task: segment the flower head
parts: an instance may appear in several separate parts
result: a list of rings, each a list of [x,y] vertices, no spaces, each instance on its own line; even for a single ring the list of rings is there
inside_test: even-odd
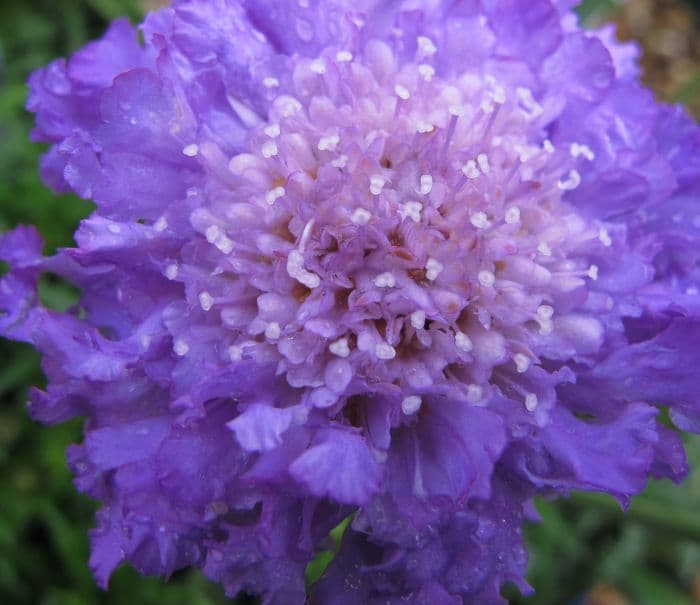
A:
[[[49,389],[32,393],[31,413],[46,423],[86,415],[85,441],[68,454],[80,489],[103,501],[92,543],[92,565],[101,584],[123,559],[145,573],[168,573],[187,565],[200,566],[232,595],[241,590],[263,594],[268,604],[304,603],[304,568],[334,526],[354,513],[338,555],[311,594],[311,603],[498,603],[501,584],[510,580],[526,590],[521,532],[533,495],[581,489],[609,492],[625,503],[652,475],[681,478],[687,468],[679,438],[656,420],[658,405],[670,406],[672,420],[684,430],[699,427],[695,360],[699,358],[700,131],[680,110],[659,105],[637,83],[634,47],[616,44],[609,31],[580,31],[568,2],[547,0],[413,1],[398,2],[183,0],[145,19],[142,46],[126,21],[116,21],[102,40],[33,74],[29,107],[37,116],[36,138],[51,143],[42,171],[49,185],[93,199],[98,208],[76,231],[76,247],[42,259],[40,239],[32,229],[20,228],[0,239],[0,253],[13,267],[0,285],[0,329],[6,336],[32,342],[44,353]],[[62,315],[39,306],[35,282],[45,270],[62,275],[83,290],[79,308]]]

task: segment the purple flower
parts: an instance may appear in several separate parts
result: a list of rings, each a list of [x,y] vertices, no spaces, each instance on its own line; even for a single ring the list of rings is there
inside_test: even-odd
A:
[[[49,424],[84,415],[86,440],[68,451],[78,488],[103,502],[92,537],[92,566],[100,585],[126,559],[143,573],[164,574],[194,564],[234,595],[243,589],[274,605],[305,603],[304,569],[339,522],[353,514],[339,553],[308,598],[317,604],[493,604],[507,580],[527,591],[521,525],[533,516],[532,497],[579,489],[607,492],[626,504],[651,475],[681,480],[687,465],[679,436],[656,418],[662,405],[680,429],[700,431],[700,207],[700,130],[680,109],[659,105],[637,82],[636,47],[618,44],[610,30],[582,31],[571,12],[572,0],[184,0],[145,19],[141,43],[127,21],[116,21],[102,40],[33,74],[28,108],[38,117],[34,138],[51,144],[41,168],[47,184],[94,200],[98,209],[76,231],[77,246],[44,259],[36,230],[20,227],[0,239],[0,254],[12,267],[0,283],[0,334],[33,343],[43,354],[48,388],[32,392],[31,413]],[[36,285],[43,271],[62,275],[83,291],[79,306],[62,315],[40,306]]]

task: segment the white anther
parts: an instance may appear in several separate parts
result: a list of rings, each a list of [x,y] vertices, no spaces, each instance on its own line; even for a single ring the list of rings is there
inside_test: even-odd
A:
[[[320,138],[317,146],[320,151],[335,151],[340,141],[340,137],[336,134],[325,136]]]
[[[413,327],[418,330],[424,329],[426,320],[426,312],[422,310],[418,310],[411,313],[410,318],[410,322]]]
[[[538,153],[539,149],[535,147],[523,145],[515,145],[514,148],[518,155],[519,159],[523,164],[533,157]]]
[[[370,179],[370,192],[374,195],[380,195],[387,181],[380,175],[373,175]]]
[[[432,81],[432,80],[436,73],[434,67],[428,64],[420,64],[418,67],[418,72],[421,77],[424,81],[428,82]]]
[[[262,81],[263,86],[269,89],[279,87],[280,83],[278,79],[274,77],[265,77]]]
[[[427,195],[432,191],[433,185],[433,179],[432,175],[427,174],[420,176],[420,193],[423,195]]]
[[[539,325],[540,323],[539,333],[546,336],[552,333],[554,329],[554,322],[550,319],[544,319],[540,318]]]
[[[506,94],[505,90],[502,86],[498,85],[494,85],[493,89],[490,94],[492,99],[496,104],[503,105],[506,100]]]
[[[555,148],[551,141],[549,139],[545,139],[543,142],[543,148],[547,153],[552,154],[555,152]]]
[[[456,117],[460,117],[464,115],[466,111],[464,105],[458,104],[453,104],[448,107],[448,112],[451,116]]]
[[[269,137],[273,139],[279,137],[281,133],[281,129],[280,124],[272,123],[264,128],[264,134]]]
[[[194,157],[198,155],[199,151],[199,146],[195,143],[191,143],[193,144],[189,144],[182,149],[182,152],[185,156],[190,157]]]
[[[610,247],[612,244],[612,240],[607,229],[601,228],[599,231],[598,238],[601,243],[606,247]]]
[[[302,108],[301,103],[296,99],[291,97],[287,97],[282,100],[280,104],[281,113],[283,117],[290,117],[294,115],[299,112]]]
[[[334,355],[344,358],[348,357],[350,354],[350,350],[347,338],[343,337],[336,341],[332,342],[329,346],[329,351]]]
[[[174,343],[173,349],[176,354],[181,357],[186,355],[189,351],[189,346],[184,340],[180,339],[176,339]]]
[[[208,311],[212,308],[214,301],[211,295],[208,292],[204,291],[199,294],[198,298],[201,307],[204,311]]]
[[[537,248],[540,253],[545,256],[551,256],[552,252],[551,248],[548,243],[543,241],[538,244]]]
[[[177,264],[169,264],[166,268],[165,273],[166,277],[171,281],[177,278],[178,273],[179,269]]]
[[[516,206],[512,206],[506,210],[504,219],[507,224],[516,224],[520,222],[521,216],[520,208]]]
[[[579,186],[581,182],[581,178],[580,173],[574,169],[569,172],[567,177],[558,181],[558,186],[561,190],[565,191],[574,190]]]
[[[281,333],[281,328],[278,322],[271,322],[266,325],[265,332],[265,337],[271,340],[276,340],[280,337]]]
[[[468,335],[461,331],[457,331],[455,334],[455,344],[457,348],[465,352],[469,352],[473,350],[473,345],[472,341]]]
[[[331,165],[336,168],[342,169],[343,168],[347,165],[348,160],[348,156],[343,154],[338,157],[331,162]]]
[[[467,388],[467,401],[471,403],[477,403],[482,400],[483,394],[483,389],[481,386],[474,384],[470,384]]]
[[[474,179],[478,178],[481,174],[478,168],[475,160],[470,160],[465,164],[461,168],[463,174],[470,179]]]
[[[339,62],[351,62],[354,58],[352,53],[346,50],[340,50],[336,55],[336,60]]]
[[[298,250],[293,250],[288,255],[286,268],[289,275],[310,289],[314,289],[320,285],[320,280],[319,276],[306,270],[304,266],[304,259],[302,253]]]
[[[417,132],[423,134],[431,132],[434,130],[435,126],[430,122],[422,120],[419,120],[416,125]]]
[[[229,359],[230,357],[231,361],[237,362],[242,360],[244,351],[248,346],[257,344],[253,341],[246,341],[239,345],[231,345],[228,349]]]
[[[595,158],[595,153],[587,145],[576,143],[572,143],[570,146],[570,153],[572,157],[577,158],[583,156],[587,160],[592,162]]]
[[[221,234],[221,231],[217,225],[210,225],[205,231],[205,237],[209,243],[214,243]]]
[[[537,314],[539,318],[546,320],[551,319],[554,313],[554,310],[552,306],[544,304],[537,307]]]
[[[524,113],[526,118],[530,120],[533,120],[541,115],[544,111],[542,107],[535,99],[530,89],[522,87],[517,87],[516,94],[518,98],[520,110]]]
[[[495,107],[491,98],[487,97],[480,103],[480,107],[483,112],[488,115],[493,114]]]
[[[394,274],[390,272],[385,272],[376,276],[373,281],[376,287],[383,288],[393,288],[396,284],[396,282]]]
[[[214,242],[215,247],[220,251],[225,254],[229,254],[233,249],[233,241],[224,234],[221,234],[219,238]]]
[[[278,149],[277,145],[275,141],[271,140],[272,141],[266,141],[263,145],[261,149],[262,154],[264,158],[268,159],[273,157],[278,154]]]
[[[407,397],[403,399],[401,406],[403,413],[407,415],[412,415],[419,411],[422,404],[422,398],[419,396],[413,395]]]
[[[485,287],[492,287],[495,283],[495,275],[491,272],[487,270],[481,270],[478,275],[478,280],[481,285]]]
[[[526,409],[530,412],[534,412],[538,405],[538,398],[536,394],[532,393],[528,393],[525,398],[525,405]]]
[[[479,229],[485,229],[490,226],[490,222],[486,214],[482,211],[478,211],[470,217],[470,221],[473,226]]]
[[[366,225],[370,220],[372,216],[370,212],[363,208],[358,208],[354,210],[351,216],[351,222],[356,225]]]
[[[418,36],[417,39],[419,54],[422,57],[430,58],[430,57],[434,56],[437,51],[437,48],[434,43],[431,39],[425,36]]]
[[[107,227],[107,229],[110,233],[115,234],[119,234],[121,231],[121,227],[118,225],[114,223],[110,223]]]
[[[513,358],[514,363],[515,361],[517,372],[520,373],[525,373],[529,368],[531,364],[531,361],[529,357],[521,353],[516,353]]]
[[[311,62],[310,66],[310,70],[314,73],[318,75],[322,75],[326,73],[326,67],[324,61],[321,59],[316,59]]]
[[[375,353],[378,358],[384,360],[390,360],[395,358],[396,354],[395,348],[385,342],[381,342],[375,346]]]
[[[285,187],[279,186],[274,188],[266,193],[266,202],[270,205],[274,204],[276,200],[284,196],[286,192]]]
[[[595,281],[598,279],[599,275],[599,267],[594,264],[589,267],[589,268],[587,272],[588,277],[592,280]]]
[[[477,157],[477,162],[482,173],[487,174],[490,172],[490,168],[489,159],[487,155],[481,152]]]
[[[409,218],[415,223],[419,223],[421,219],[421,212],[423,208],[422,203],[415,201],[404,203],[399,210],[399,213],[402,218]]]
[[[168,225],[167,219],[163,216],[160,216],[153,225],[154,230],[158,232],[161,232],[167,229]]]
[[[410,94],[409,90],[404,86],[400,84],[397,84],[394,89],[395,93],[400,99],[404,100],[404,101],[409,99],[411,95]]]
[[[426,265],[426,276],[428,280],[433,281],[437,279],[437,278],[444,269],[444,265],[436,259],[431,257],[427,260]]]

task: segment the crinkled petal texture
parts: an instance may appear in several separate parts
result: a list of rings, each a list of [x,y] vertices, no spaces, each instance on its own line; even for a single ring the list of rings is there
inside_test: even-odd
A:
[[[232,595],[245,590],[272,604],[497,604],[505,581],[527,590],[521,529],[534,496],[580,489],[606,492],[626,504],[651,475],[680,480],[687,468],[679,436],[656,419],[661,405],[682,430],[700,430],[700,130],[680,109],[658,105],[637,81],[636,47],[617,43],[611,30],[581,31],[568,0],[263,0],[176,0],[173,7],[149,15],[138,33],[124,20],[116,21],[102,39],[32,75],[28,107],[36,116],[35,139],[50,144],[41,168],[49,186],[94,200],[97,210],[76,230],[76,246],[44,259],[37,231],[22,226],[0,238],[0,256],[11,266],[0,282],[0,334],[33,343],[43,354],[48,388],[31,393],[31,414],[47,424],[85,416],[85,440],[68,451],[78,488],[103,502],[92,537],[92,568],[103,586],[116,566],[127,560],[145,574],[167,574],[186,566],[199,566]],[[64,277],[82,290],[80,304],[63,314],[41,307],[36,284],[46,271]],[[352,514],[338,554],[318,584],[306,593],[304,567],[327,543],[329,532]]]

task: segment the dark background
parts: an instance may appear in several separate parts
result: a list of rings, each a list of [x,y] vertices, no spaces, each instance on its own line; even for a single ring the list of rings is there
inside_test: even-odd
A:
[[[80,422],[47,428],[31,423],[24,408],[29,386],[43,384],[37,356],[29,347],[0,341],[0,605],[210,605],[227,603],[221,590],[193,571],[180,572],[168,581],[140,578],[130,567],[122,567],[114,576],[108,593],[96,589],[87,567],[87,534],[96,505],[74,491],[63,454],[67,444],[80,439]],[[528,577],[538,594],[528,599],[513,596],[512,603],[522,605],[700,605],[700,472],[695,472],[680,489],[666,482],[653,483],[634,503],[626,516],[611,498],[582,494],[558,503],[537,502],[544,522],[526,529],[531,558]],[[38,180],[38,158],[43,148],[27,141],[32,118],[23,111],[28,73],[58,56],[68,54],[103,32],[109,20],[126,13],[136,22],[150,3],[145,0],[6,0],[0,3],[0,233],[20,222],[37,224],[47,241],[47,252],[72,243],[72,233],[79,219],[90,211],[90,204],[70,196],[54,196]],[[580,10],[585,22],[594,25],[614,18],[623,36],[639,39],[645,47],[645,80],[664,99],[683,103],[700,116],[700,0],[586,0]],[[47,280],[42,283],[42,298],[49,307],[64,309],[74,300],[75,293],[63,283]],[[700,439],[687,440],[692,462],[700,463]]]

